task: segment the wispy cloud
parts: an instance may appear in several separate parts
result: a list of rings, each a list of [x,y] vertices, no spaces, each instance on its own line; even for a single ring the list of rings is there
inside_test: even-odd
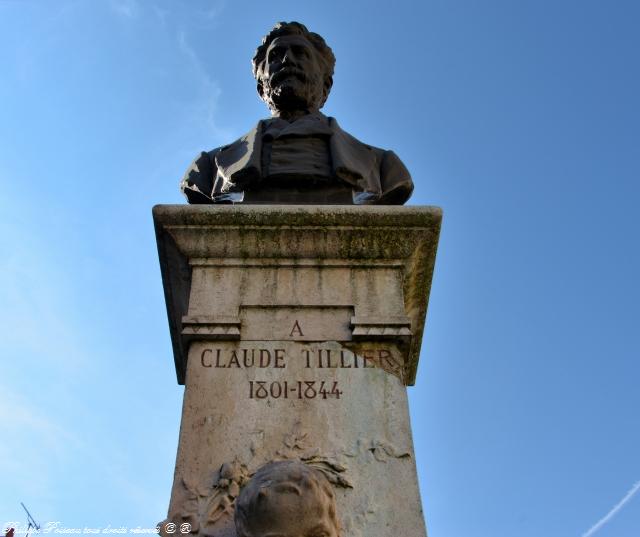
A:
[[[209,19],[213,19],[219,16],[222,12],[225,7],[226,2],[223,0],[216,0],[212,2],[212,3],[202,10],[203,16]]]
[[[637,481],[627,493],[610,511],[588,530],[584,533],[583,533],[581,537],[591,537],[605,525],[628,503],[640,489],[640,481]]]
[[[111,8],[118,14],[126,18],[133,18],[137,16],[140,10],[140,7],[137,0],[111,0],[110,3]]]
[[[19,5],[21,17],[28,17],[30,31],[19,31],[2,37],[12,40],[10,47],[12,53],[3,59],[3,79],[10,80],[13,73],[18,82],[34,87],[40,84],[39,78],[43,71],[42,64],[46,59],[51,50],[55,49],[61,39],[68,34],[68,29],[78,8],[78,0],[61,1],[38,5],[26,2],[6,3],[0,2],[0,7],[8,10]],[[0,11],[0,20],[6,15]],[[12,20],[7,12],[6,19]]]
[[[56,363],[58,368],[70,369],[86,363],[87,357],[81,344],[84,337],[78,323],[78,314],[74,312],[77,308],[72,287],[72,275],[67,272],[62,261],[54,256],[45,238],[32,229],[33,223],[10,221],[4,211],[0,221],[4,229],[11,229],[3,243],[3,249],[7,253],[0,263],[0,303],[4,304],[0,312],[0,323],[4,329],[0,349],[7,359],[19,360],[23,365],[35,363],[32,361]],[[17,199],[9,194],[7,200]],[[0,208],[4,209],[4,204],[0,204]]]
[[[84,447],[84,442],[74,431],[70,430],[64,420],[53,416],[44,409],[40,408],[26,396],[5,383],[0,383],[2,402],[0,406],[0,420],[3,430],[3,440],[0,444],[0,474],[5,482],[12,484],[0,493],[0,501],[7,510],[11,507],[19,509],[18,498],[29,498],[37,500],[41,512],[54,512],[53,505],[57,487],[56,468],[68,467],[70,458]],[[27,388],[20,386],[21,392],[29,392]],[[17,516],[16,510],[12,509]]]
[[[193,78],[195,82],[200,89],[202,97],[198,104],[199,112],[207,121],[212,128],[215,128],[214,113],[220,92],[219,86],[209,74],[195,51],[188,41],[187,34],[183,29],[178,31],[177,38],[179,49],[186,58],[193,74]]]
[[[0,388],[3,395],[3,404],[0,408],[0,421],[6,430],[10,428],[15,432],[22,430],[37,435],[40,446],[54,451],[58,454],[64,454],[70,447],[79,448],[85,444],[81,439],[54,419],[32,404],[27,397],[14,391],[11,387],[5,384],[0,384]]]
[[[218,83],[210,74],[195,50],[189,42],[187,33],[182,27],[177,34],[177,40],[180,51],[185,58],[195,87],[197,87],[197,96],[189,106],[193,124],[200,124],[204,126],[207,133],[222,141],[228,134],[219,128],[215,119],[215,115],[220,94],[220,87]]]
[[[32,401],[9,385],[0,381],[2,400],[0,407],[0,422],[3,428],[3,441],[0,445],[0,475],[12,486],[0,492],[0,503],[11,502],[17,506],[17,498],[31,498],[38,504],[40,512],[49,516],[57,511],[55,507],[61,496],[72,499],[74,492],[62,494],[58,491],[62,476],[61,470],[78,475],[90,473],[94,480],[104,485],[108,483],[123,498],[137,506],[143,512],[157,502],[157,493],[149,490],[136,480],[134,468],[135,460],[127,449],[94,430],[79,427],[75,421],[82,416],[74,409],[64,415],[58,410],[54,413]]]

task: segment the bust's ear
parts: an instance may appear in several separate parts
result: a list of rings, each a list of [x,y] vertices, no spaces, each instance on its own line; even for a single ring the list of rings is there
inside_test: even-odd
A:
[[[333,78],[334,77],[330,76],[326,78],[325,83],[325,90],[327,94],[328,95],[331,90],[333,83]]]
[[[329,77],[325,79],[325,82],[323,86],[323,93],[322,104],[323,106],[326,102],[330,93],[333,83],[333,77]]]

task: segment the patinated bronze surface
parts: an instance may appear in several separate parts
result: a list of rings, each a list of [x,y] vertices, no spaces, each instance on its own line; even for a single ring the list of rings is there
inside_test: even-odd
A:
[[[332,88],[335,56],[322,37],[296,22],[279,22],[264,38],[253,59],[253,69],[259,95],[270,109],[272,117],[261,121],[248,133],[231,144],[198,155],[185,174],[180,186],[189,203],[306,204],[404,204],[411,195],[413,184],[409,173],[395,153],[365,144],[342,130],[335,119],[320,112]]]

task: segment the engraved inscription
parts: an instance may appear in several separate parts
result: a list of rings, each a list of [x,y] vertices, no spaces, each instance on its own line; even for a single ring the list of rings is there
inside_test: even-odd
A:
[[[351,320],[353,316],[353,308],[349,306],[273,306],[267,307],[261,306],[243,305],[240,310],[241,327],[240,341],[348,341],[352,339]]]
[[[277,399],[281,398],[286,399],[317,399],[315,398],[325,399],[333,397],[339,399],[343,392],[339,389],[337,381],[330,382],[322,381],[299,381],[292,382],[286,381],[274,381],[269,383],[266,381],[249,381],[249,399],[265,399],[270,398]]]
[[[292,329],[289,335],[292,337],[296,336],[304,337],[304,335],[297,319],[296,319]]]
[[[377,365],[397,368],[400,364],[388,349],[363,349],[361,356],[352,351],[343,349],[339,350],[331,349],[318,349],[314,351],[307,349],[303,349],[303,353],[305,357],[306,368],[314,367],[335,369],[338,368],[347,369],[356,368],[373,368]]]
[[[246,349],[232,350],[226,354],[219,348],[215,349],[205,348],[201,354],[201,363],[203,367],[228,368],[248,368],[255,367],[263,369],[268,368],[282,369],[286,367],[285,362],[285,349],[279,349],[272,350],[266,349]]]
[[[249,375],[247,389],[248,398],[256,400],[302,400],[329,399],[340,400],[344,392],[336,379],[318,379],[316,374],[324,370],[351,370],[362,371],[377,368],[393,374],[402,380],[402,360],[397,351],[375,344],[370,347],[353,346],[353,348],[339,347],[328,348],[314,345],[306,345],[298,347],[294,351],[278,348],[206,346],[199,351],[200,366],[209,370],[224,369],[286,370],[290,367],[299,373],[309,370],[310,376],[303,372],[302,377],[273,380],[256,379]],[[298,330],[304,332],[297,319],[291,332]]]

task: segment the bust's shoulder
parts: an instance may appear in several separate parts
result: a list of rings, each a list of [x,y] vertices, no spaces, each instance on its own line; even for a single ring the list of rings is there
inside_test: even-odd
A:
[[[393,154],[393,152],[367,143],[363,142],[355,136],[342,128],[334,117],[328,117],[329,124],[333,131],[341,136],[343,140],[351,144],[374,154],[381,159],[388,154]]]
[[[225,145],[217,147],[205,152],[202,152],[202,156],[206,154],[211,163],[215,163],[215,159],[216,155],[220,153],[222,151],[228,148],[231,144],[225,144]]]
[[[193,160],[187,169],[180,184],[180,188],[190,204],[212,203],[211,196],[216,169],[215,156],[226,146],[221,146],[208,151],[201,151]]]
[[[232,158],[235,154],[239,159],[240,154],[244,154],[249,147],[254,145],[256,138],[263,130],[263,124],[269,119],[261,119],[251,129],[241,136],[229,143],[210,150],[205,153],[209,158],[211,162],[215,165],[215,157],[221,153],[225,153],[225,159]]]

